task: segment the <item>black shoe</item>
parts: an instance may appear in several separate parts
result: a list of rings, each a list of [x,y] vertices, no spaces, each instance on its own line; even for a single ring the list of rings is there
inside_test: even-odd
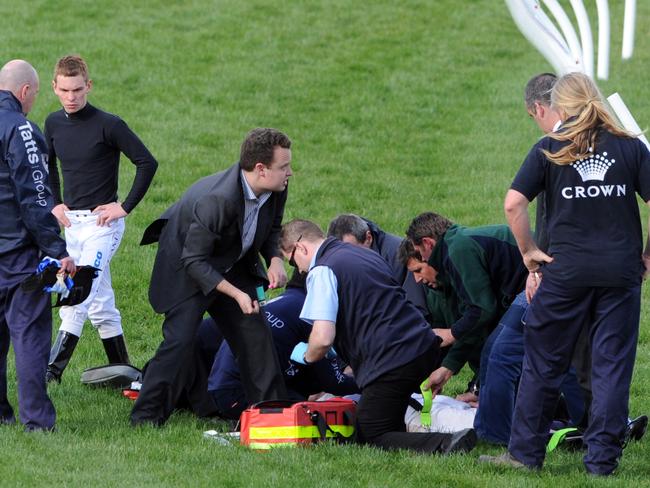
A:
[[[624,443],[625,447],[629,441],[632,440],[638,441],[643,437],[647,429],[648,423],[648,415],[643,415],[634,419],[629,422],[626,429]]]
[[[109,364],[116,364],[120,363],[125,364],[130,364],[130,362],[123,334],[121,334],[113,337],[102,339],[103,344]]]
[[[11,425],[15,424],[15,417],[13,416],[9,417],[0,417],[0,425]]]
[[[48,370],[46,372],[46,376],[45,376],[47,384],[55,382],[59,385],[61,383],[61,379],[59,375],[58,377],[53,371]]]
[[[446,447],[442,449],[441,453],[445,454],[458,453],[465,453],[471,451],[477,443],[477,437],[474,429],[469,428],[454,433],[452,434]]]
[[[60,383],[62,375],[71,357],[78,342],[79,337],[73,334],[60,330],[57,335],[55,342],[51,349],[49,361],[46,374],[46,381],[49,383],[53,381]]]

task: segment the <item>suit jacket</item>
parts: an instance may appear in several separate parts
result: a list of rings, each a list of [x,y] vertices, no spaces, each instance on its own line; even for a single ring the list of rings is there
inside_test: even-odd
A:
[[[159,247],[154,266],[149,291],[149,301],[156,312],[163,313],[184,300],[200,292],[207,296],[224,278],[224,274],[232,268],[241,253],[244,201],[240,169],[238,163],[223,171],[203,178],[192,185],[181,198],[146,229],[140,245],[159,241]],[[260,209],[254,241],[250,249],[240,260],[248,271],[261,282],[267,282],[267,277],[259,258],[261,252],[268,266],[272,257],[281,256],[278,244],[287,192],[286,188],[283,192],[274,192]]]

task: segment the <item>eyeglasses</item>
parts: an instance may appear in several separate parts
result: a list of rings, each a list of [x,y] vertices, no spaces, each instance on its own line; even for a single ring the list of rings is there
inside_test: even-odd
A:
[[[295,242],[294,246],[289,259],[289,265],[293,267],[297,267],[297,265],[295,261],[295,253],[297,248],[295,244],[296,244],[301,240],[302,236],[302,233]]]

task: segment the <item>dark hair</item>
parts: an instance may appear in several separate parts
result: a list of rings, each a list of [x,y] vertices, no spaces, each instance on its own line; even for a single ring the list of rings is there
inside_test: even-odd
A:
[[[250,131],[247,135],[241,146],[239,167],[245,171],[252,171],[256,163],[260,162],[269,167],[273,159],[274,151],[275,146],[287,149],[291,149],[291,141],[285,134],[278,130],[271,128],[257,128]]]
[[[554,85],[557,80],[557,76],[552,73],[543,73],[537,75],[530,79],[526,85],[524,97],[525,97],[526,108],[531,112],[534,108],[535,102],[538,102],[546,106],[551,106],[551,93]]]
[[[342,240],[345,235],[351,235],[356,239],[358,243],[363,243],[366,239],[366,234],[370,229],[366,221],[354,214],[341,214],[330,222],[327,235]]]
[[[406,232],[407,237],[416,245],[419,245],[424,237],[429,237],[438,241],[447,230],[447,229],[453,225],[451,221],[444,217],[432,212],[425,212],[414,218],[410,224]]]
[[[294,247],[299,238],[303,241],[315,242],[325,237],[321,229],[314,223],[308,220],[299,219],[295,219],[282,226],[279,242],[280,249],[285,252],[289,252]]]
[[[411,259],[415,259],[419,261],[423,261],[421,254],[416,250],[411,240],[407,238],[402,240],[398,249],[398,260],[402,265],[407,266]]]

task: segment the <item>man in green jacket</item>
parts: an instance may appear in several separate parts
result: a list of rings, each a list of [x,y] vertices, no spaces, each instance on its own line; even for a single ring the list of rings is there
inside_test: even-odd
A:
[[[423,288],[425,295],[429,321],[436,334],[447,334],[452,326],[462,315],[461,304],[453,288],[449,286],[445,287],[437,281],[437,271],[423,259],[410,240],[404,239],[400,245],[398,256],[400,261],[413,275],[415,282]],[[467,362],[474,373],[478,375],[481,348],[485,338],[482,330],[478,329],[467,334],[462,338],[444,348],[445,355],[441,365],[457,374]]]
[[[452,345],[450,360],[434,371],[428,379],[428,384],[436,394],[453,374],[457,373],[468,360],[475,356],[516,295],[524,289],[528,274],[512,234],[507,225],[498,225],[468,228],[455,224],[446,218],[432,212],[426,212],[413,219],[407,231],[407,237],[424,262],[435,270],[435,280],[437,287],[455,295],[457,302],[458,317],[448,329],[435,329],[436,334],[443,338],[442,346]]]

